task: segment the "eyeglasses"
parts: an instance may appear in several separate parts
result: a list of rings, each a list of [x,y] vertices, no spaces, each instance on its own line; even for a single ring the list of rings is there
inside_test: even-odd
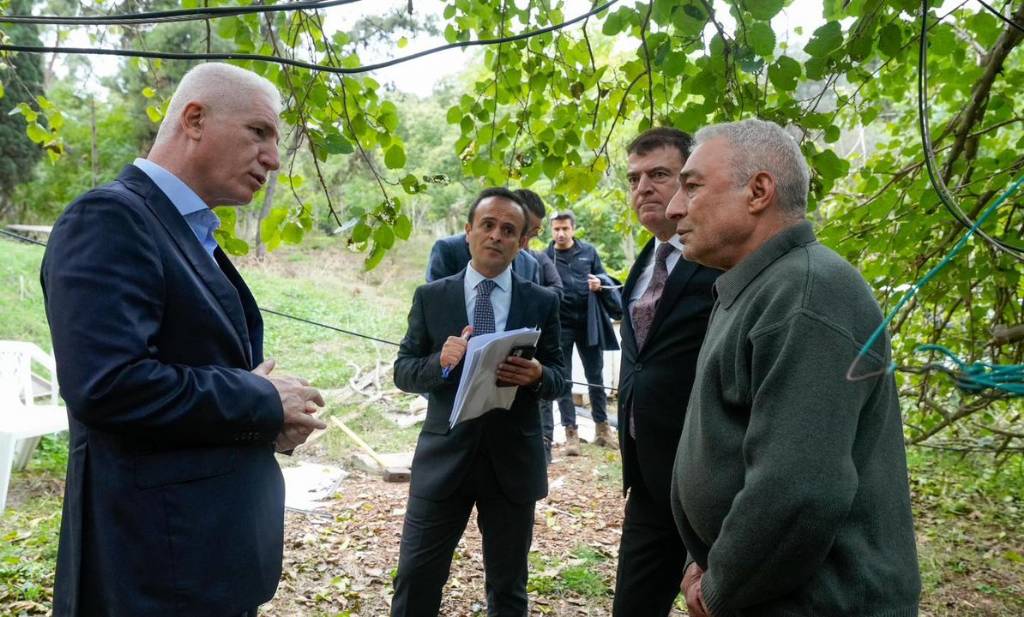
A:
[[[637,173],[633,172],[627,174],[627,180],[631,190],[636,190],[638,187],[642,178],[646,176],[651,183],[657,185],[664,185],[679,177],[667,169],[663,168],[657,168],[649,172],[641,172]]]

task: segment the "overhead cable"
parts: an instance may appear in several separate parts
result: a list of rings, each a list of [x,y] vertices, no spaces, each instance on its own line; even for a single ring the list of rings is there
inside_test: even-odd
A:
[[[541,28],[505,37],[464,41],[447,44],[378,63],[350,68],[339,67],[270,55],[238,53],[210,53],[164,52],[124,49],[46,46],[0,45],[0,51],[9,51],[27,53],[46,53],[80,55],[98,55],[178,60],[225,60],[266,62],[298,67],[323,72],[346,75],[359,74],[378,70],[451,49],[493,45],[519,41],[562,29],[596,15],[620,0],[611,0],[585,13],[567,21]]]

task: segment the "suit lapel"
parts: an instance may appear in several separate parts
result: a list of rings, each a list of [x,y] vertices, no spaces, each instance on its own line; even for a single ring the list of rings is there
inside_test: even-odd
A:
[[[469,323],[466,308],[465,292],[464,287],[465,269],[457,275],[444,279],[444,287],[442,295],[443,311],[440,313],[452,327],[444,327],[445,331],[454,332],[453,336],[458,336]]]
[[[130,188],[142,196],[146,205],[165,229],[168,234],[210,292],[217,300],[233,327],[239,349],[246,360],[251,366],[252,354],[244,310],[238,291],[225,274],[204,250],[185,220],[163,192],[140,170],[129,165],[122,173],[120,179]]]
[[[509,312],[506,320],[505,331],[509,331],[523,327],[525,316],[525,310],[526,300],[524,296],[527,288],[527,283],[513,272],[511,279],[511,298]]]
[[[656,311],[648,334],[648,338],[654,335],[667,314],[675,305],[690,279],[696,272],[699,266],[695,263],[686,260],[681,255],[678,260],[668,278]]]

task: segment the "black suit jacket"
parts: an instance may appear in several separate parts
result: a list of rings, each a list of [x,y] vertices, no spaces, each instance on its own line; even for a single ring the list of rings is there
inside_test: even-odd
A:
[[[86,193],[67,208],[55,225],[43,261],[41,275],[61,391],[70,413],[70,451],[54,593],[54,616],[223,616],[237,614],[274,596],[281,570],[283,527],[283,480],[271,445],[282,424],[281,402],[270,382],[249,372],[262,358],[263,326],[255,301],[236,270],[218,248],[215,264],[171,202],[141,170],[129,165],[116,181]]]
[[[638,351],[633,327],[630,306],[626,307],[620,328],[621,356],[618,423],[623,464],[624,491],[641,480],[655,499],[668,505],[674,459],[695,374],[696,361],[713,304],[712,287],[720,272],[680,258],[668,278],[643,349]],[[623,303],[628,303],[636,284],[654,249],[655,239],[650,239],[633,265],[623,289]],[[628,410],[633,411],[637,437],[628,448]]]
[[[461,375],[462,363],[444,380],[439,358],[442,347],[449,336],[458,336],[468,323],[465,303],[464,272],[416,288],[408,320],[408,331],[403,339],[394,365],[395,383],[403,391],[428,395],[427,415],[418,440],[413,460],[410,494],[435,501],[446,499],[458,488],[470,470],[479,452],[489,457],[504,495],[515,504],[538,500],[547,494],[546,468],[537,398],[551,400],[560,395],[566,386],[562,376],[563,362],[559,343],[558,296],[553,292],[512,274],[512,295],[506,330],[528,327],[541,327],[535,358],[544,366],[541,383],[537,391],[520,386],[510,410],[495,409],[476,419],[460,423],[449,431],[449,419]]]

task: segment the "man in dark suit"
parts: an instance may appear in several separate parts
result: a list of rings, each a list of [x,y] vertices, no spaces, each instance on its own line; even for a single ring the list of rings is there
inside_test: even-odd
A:
[[[274,361],[263,361],[263,324],[252,294],[212,237],[218,220],[211,206],[247,204],[271,170],[277,169],[278,93],[267,80],[231,65],[203,64],[188,73],[177,88],[148,159],[137,159],[113,182],[86,193],[69,206],[56,223],[42,265],[41,277],[61,388],[70,415],[70,451],[52,610],[55,617],[255,616],[257,606],[273,597],[281,573],[284,485],[273,451],[292,449],[323,423],[310,415],[323,402],[318,392],[302,380],[269,375]]]
[[[527,210],[528,220],[527,242],[540,234],[546,219],[546,207],[541,197],[532,190],[522,188],[515,191],[522,201]],[[537,260],[539,267],[539,284],[556,292],[561,300],[563,285],[554,263],[545,251],[529,249],[527,245],[522,250],[526,251]],[[545,451],[545,457],[548,464],[552,463],[552,450],[554,426],[553,411],[553,405],[551,401],[541,400],[540,405]]]
[[[463,272],[419,287],[414,296],[407,330],[395,363],[395,383],[401,390],[429,395],[427,415],[416,447],[391,613],[393,617],[437,616],[455,549],[475,504],[483,539],[488,615],[521,617],[527,615],[527,558],[532,539],[535,502],[547,494],[546,470],[537,400],[556,398],[565,386],[559,342],[558,299],[555,293],[514,275],[510,267],[526,228],[527,215],[515,194],[503,188],[483,190],[471,208],[466,229],[472,260]],[[533,360],[509,356],[496,370],[497,378],[519,386],[510,409],[493,409],[476,419],[465,421],[449,430],[449,418],[457,391],[468,336],[521,328],[538,327],[542,329]]]
[[[642,225],[654,235],[641,251],[624,284],[623,299],[627,304],[621,327],[621,357],[618,424],[623,465],[624,492],[628,493],[620,547],[613,614],[622,617],[667,616],[680,589],[686,555],[671,512],[670,487],[673,464],[695,371],[695,365],[713,302],[711,290],[719,271],[684,260],[675,222],[665,216],[666,207],[679,187],[679,174],[689,153],[691,139],[687,134],[672,128],[654,128],[638,136],[628,147],[628,177],[631,203]]]

